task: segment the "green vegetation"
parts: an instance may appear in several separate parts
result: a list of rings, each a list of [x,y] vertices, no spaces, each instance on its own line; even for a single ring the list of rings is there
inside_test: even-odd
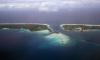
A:
[[[84,26],[82,25],[63,25],[64,30],[74,30],[75,28],[79,28]]]
[[[28,29],[32,31],[47,30],[51,31],[51,29],[46,25],[44,25],[40,24],[42,25],[36,24],[0,24],[0,29],[6,28],[15,29]]]
[[[83,31],[86,30],[100,30],[100,26],[98,25],[80,25],[82,24],[78,25],[80,24],[72,25],[71,24],[69,25],[66,24],[62,26],[64,29],[65,30],[71,30],[69,31],[73,30],[71,31],[75,30],[79,30],[78,29]]]

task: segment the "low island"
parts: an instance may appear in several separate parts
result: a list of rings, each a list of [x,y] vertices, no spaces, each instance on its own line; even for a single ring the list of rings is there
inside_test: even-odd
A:
[[[29,29],[31,31],[35,31],[46,30],[50,30],[48,31],[52,32],[52,30],[49,26],[48,24],[44,24],[34,23],[0,23],[0,29]]]
[[[99,32],[100,28],[100,25],[96,25],[88,24],[64,24],[60,25],[63,30],[66,31],[77,31],[81,32],[90,31],[97,31],[98,30]]]

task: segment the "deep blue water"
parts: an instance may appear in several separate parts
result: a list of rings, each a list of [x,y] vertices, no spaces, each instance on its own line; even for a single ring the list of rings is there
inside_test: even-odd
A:
[[[85,33],[81,32],[62,32],[60,36],[59,37],[56,33],[56,36],[48,33],[45,33],[33,32],[26,30],[0,30],[0,60],[100,60],[100,33],[99,31],[93,32],[83,32]],[[68,43],[65,44],[59,42],[62,42],[59,40],[61,36],[66,36],[66,42],[68,39]],[[50,38],[47,38],[48,37]]]

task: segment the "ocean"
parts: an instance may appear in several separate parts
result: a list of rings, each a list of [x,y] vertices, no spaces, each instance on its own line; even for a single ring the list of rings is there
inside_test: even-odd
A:
[[[23,30],[25,29],[21,30],[17,29],[15,30],[11,30],[7,29],[9,30],[0,30],[0,60],[100,60],[100,31],[90,32],[66,32],[52,33],[52,34],[45,30],[41,31],[33,32],[29,30]]]

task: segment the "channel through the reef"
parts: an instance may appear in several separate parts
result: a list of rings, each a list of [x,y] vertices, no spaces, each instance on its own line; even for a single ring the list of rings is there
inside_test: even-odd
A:
[[[65,34],[62,33],[62,32],[52,32],[50,30],[52,30],[53,31],[53,29],[51,29],[49,25],[45,25],[46,24],[42,25],[42,27],[45,26],[46,26],[45,29],[41,28],[40,30],[37,30],[37,31],[32,31],[30,29],[22,29],[21,27],[18,27],[16,28],[16,25],[13,26],[12,28],[12,26],[13,24],[12,25],[7,24],[2,27],[2,25],[0,25],[2,27],[2,30],[16,30],[17,29],[17,30],[20,30],[21,32],[30,32],[30,33],[36,33],[36,34],[42,35],[44,37],[44,40],[45,40],[50,43],[44,43],[39,48],[45,48],[45,47],[48,48],[49,47],[55,46],[56,48],[57,46],[67,46],[67,45],[69,46],[71,44],[72,38],[69,35]],[[29,24],[29,26],[24,24],[24,25],[22,24],[22,25],[19,24],[19,25],[17,25],[17,26],[21,26],[25,28],[31,28],[29,26],[31,26],[31,24]],[[24,25],[27,27],[24,27]],[[32,24],[33,26],[34,24]],[[11,29],[9,27],[11,27]],[[7,28],[6,27],[7,26]],[[9,25],[9,26],[8,26]],[[16,28],[16,29],[15,28]]]
[[[45,48],[54,47],[58,47],[62,46],[62,47],[69,43],[70,41],[70,37],[62,33],[52,33],[48,30],[32,31],[31,31],[28,29],[2,29],[2,31],[9,31],[7,32],[12,31],[17,31],[21,33],[35,34],[39,34],[38,35],[43,37],[38,37],[42,40],[47,42],[43,42],[40,47],[39,45],[39,48]],[[33,38],[33,40],[37,40],[35,39]],[[1,30],[0,29],[0,31],[1,31]],[[33,36],[34,36],[34,35],[33,34]],[[45,39],[42,39],[43,38]],[[34,43],[34,42],[33,41],[33,43]]]

